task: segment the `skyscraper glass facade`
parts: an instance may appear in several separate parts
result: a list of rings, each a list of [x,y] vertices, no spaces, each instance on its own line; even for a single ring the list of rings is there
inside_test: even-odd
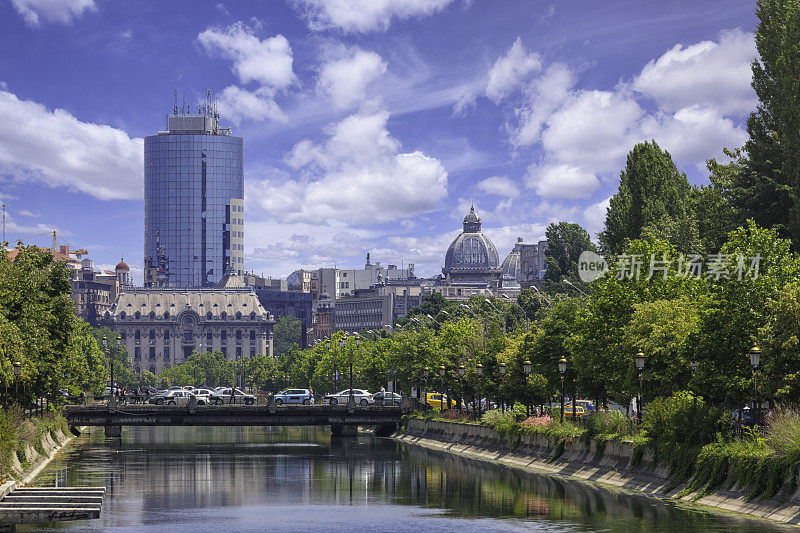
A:
[[[217,128],[216,117],[178,115],[169,119],[170,130],[146,137],[144,154],[145,172],[144,202],[145,216],[144,256],[146,286],[202,287],[215,285],[229,270],[241,274],[244,260],[243,140]]]

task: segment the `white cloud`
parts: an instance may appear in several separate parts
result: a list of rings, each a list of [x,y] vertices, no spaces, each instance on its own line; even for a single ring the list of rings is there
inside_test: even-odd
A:
[[[607,212],[610,205],[611,196],[601,201],[590,205],[585,210],[583,214],[583,226],[591,235],[596,236],[604,229]]]
[[[400,20],[431,15],[443,9],[454,1],[452,0],[294,0],[294,4],[306,21],[310,29],[317,31],[335,28],[347,33],[366,32],[376,30],[385,31],[389,26],[393,18]]]
[[[486,96],[496,103],[501,101],[521,85],[530,75],[539,71],[542,65],[540,56],[534,52],[528,52],[522,44],[521,39],[518,37],[503,57],[498,58],[489,70],[487,83],[485,91]]]
[[[28,25],[35,26],[41,25],[41,21],[68,24],[85,12],[96,11],[94,0],[12,0],[12,4]]]
[[[688,46],[677,44],[657,59],[650,60],[633,82],[633,89],[654,99],[663,110],[673,112],[683,108],[699,105],[712,107],[725,114],[744,115],[754,110],[757,103],[755,94],[750,84],[752,74],[751,63],[756,57],[754,34],[735,29],[721,32],[718,41],[704,41]]]
[[[705,168],[705,161],[712,157],[720,158],[724,155],[723,148],[742,146],[749,136],[742,128],[736,127],[732,120],[721,116],[714,108],[696,106],[679,109],[675,114],[663,114],[657,117],[647,117],[642,126],[642,132],[644,136],[655,139],[662,147],[668,149],[676,160],[694,162],[701,169]]]
[[[324,143],[316,144],[309,140],[299,142],[286,157],[287,164],[301,174],[297,180],[266,180],[250,189],[257,205],[269,213],[282,216],[291,221],[326,223],[333,221],[346,221],[352,224],[382,223],[399,220],[435,209],[441,199],[447,195],[447,173],[439,160],[429,157],[418,151],[407,153],[400,152],[400,143],[392,137],[386,128],[389,113],[378,112],[371,114],[353,114],[330,128],[328,139]]]
[[[252,92],[234,85],[224,89],[218,98],[217,103],[220,115],[224,117],[238,125],[243,119],[256,120],[262,120],[269,119],[277,121],[285,121],[286,117],[272,97],[272,91],[265,87]]]
[[[501,176],[492,176],[481,181],[477,184],[477,188],[486,194],[505,197],[509,198],[509,199],[517,197],[520,193],[519,189],[513,181],[507,177]]]
[[[519,120],[519,126],[512,132],[512,143],[516,146],[527,146],[539,141],[541,132],[546,120],[566,99],[575,81],[575,75],[566,65],[559,63],[554,63],[539,77],[532,81],[526,91],[526,101],[524,105],[516,109],[516,114]]]
[[[638,128],[644,112],[635,99],[623,92],[597,91],[584,91],[576,91],[562,107],[547,119],[548,127],[542,134],[542,143],[546,151],[558,161],[587,170],[592,169],[594,173],[606,172],[616,169],[619,161],[641,138]]]
[[[0,90],[0,113],[14,128],[0,128],[0,174],[22,181],[31,180],[39,181],[51,186],[63,186],[81,191],[101,199],[141,199],[143,186],[143,139],[129,137],[124,131],[104,125],[82,122],[63,109],[49,110],[44,106],[35,102],[22,100],[10,92]]]
[[[198,40],[209,53],[219,52],[225,57],[233,61],[232,69],[242,84],[253,82],[279,89],[287,87],[297,81],[292,69],[293,56],[288,40],[281,34],[262,40],[254,34],[253,29],[239,21],[223,29],[214,27],[206,29],[198,35]]]
[[[386,62],[375,52],[361,50],[357,46],[347,49],[337,49],[332,52],[334,56],[325,62],[321,68],[317,84],[317,91],[328,96],[337,108],[344,109],[365,100],[367,86],[385,73],[387,68]]]
[[[545,198],[556,199],[586,199],[601,185],[594,173],[586,171],[577,166],[573,166],[566,164],[558,164],[556,165],[540,167],[536,165],[530,165],[526,179],[528,185],[539,195]]]
[[[41,215],[38,213],[34,213],[30,211],[26,210],[19,210],[18,213],[20,216],[24,216],[34,218],[39,218]]]

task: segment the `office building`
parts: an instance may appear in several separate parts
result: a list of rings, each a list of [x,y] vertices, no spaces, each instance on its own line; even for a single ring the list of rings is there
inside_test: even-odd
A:
[[[144,157],[144,211],[145,219],[144,252],[145,287],[214,287],[228,271],[242,274],[244,261],[243,138],[232,136],[229,128],[221,128],[213,103],[209,100],[193,114],[176,106],[167,118],[166,130],[145,138]]]
[[[129,289],[121,290],[117,299],[105,314],[103,323],[121,335],[123,344],[130,355],[133,368],[137,373],[146,370],[156,373],[172,365],[186,362],[194,351],[220,351],[229,361],[260,354],[273,355],[273,317],[261,305],[252,288],[199,289],[162,288],[158,289]]]

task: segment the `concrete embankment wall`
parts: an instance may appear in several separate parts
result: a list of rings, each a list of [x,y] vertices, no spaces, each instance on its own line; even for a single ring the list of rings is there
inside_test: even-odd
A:
[[[667,491],[671,485],[667,468],[655,462],[649,450],[644,451],[639,461],[633,461],[634,449],[632,442],[583,443],[577,439],[559,443],[540,435],[525,435],[505,437],[490,428],[479,425],[410,419],[404,427],[394,435],[395,440],[473,459],[492,462],[528,472],[562,475],[660,497],[679,499],[717,508],[787,523],[800,524],[800,490],[786,485],[772,500],[748,500],[748,487],[735,487],[731,490],[717,490],[702,494],[689,494],[679,497],[684,485]]]
[[[0,500],[4,497],[18,486],[29,483],[43,470],[56,454],[60,450],[75,437],[71,434],[65,434],[58,430],[54,432],[46,432],[41,439],[41,448],[45,451],[44,455],[40,454],[31,443],[26,445],[25,452],[27,467],[23,466],[20,462],[16,454],[13,454],[12,460],[11,477],[15,478],[0,485]]]

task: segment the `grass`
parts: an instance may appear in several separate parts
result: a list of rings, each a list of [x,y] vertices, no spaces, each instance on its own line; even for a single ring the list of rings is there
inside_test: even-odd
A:
[[[0,409],[0,484],[8,481],[12,476],[11,472],[15,453],[18,460],[24,467],[28,466],[30,459],[25,452],[27,445],[32,447],[42,456],[45,452],[41,442],[44,436],[49,433],[55,441],[55,432],[60,431],[66,435],[69,431],[69,427],[65,418],[59,414],[47,413],[42,416],[27,419],[20,408],[11,408],[7,409]]]

